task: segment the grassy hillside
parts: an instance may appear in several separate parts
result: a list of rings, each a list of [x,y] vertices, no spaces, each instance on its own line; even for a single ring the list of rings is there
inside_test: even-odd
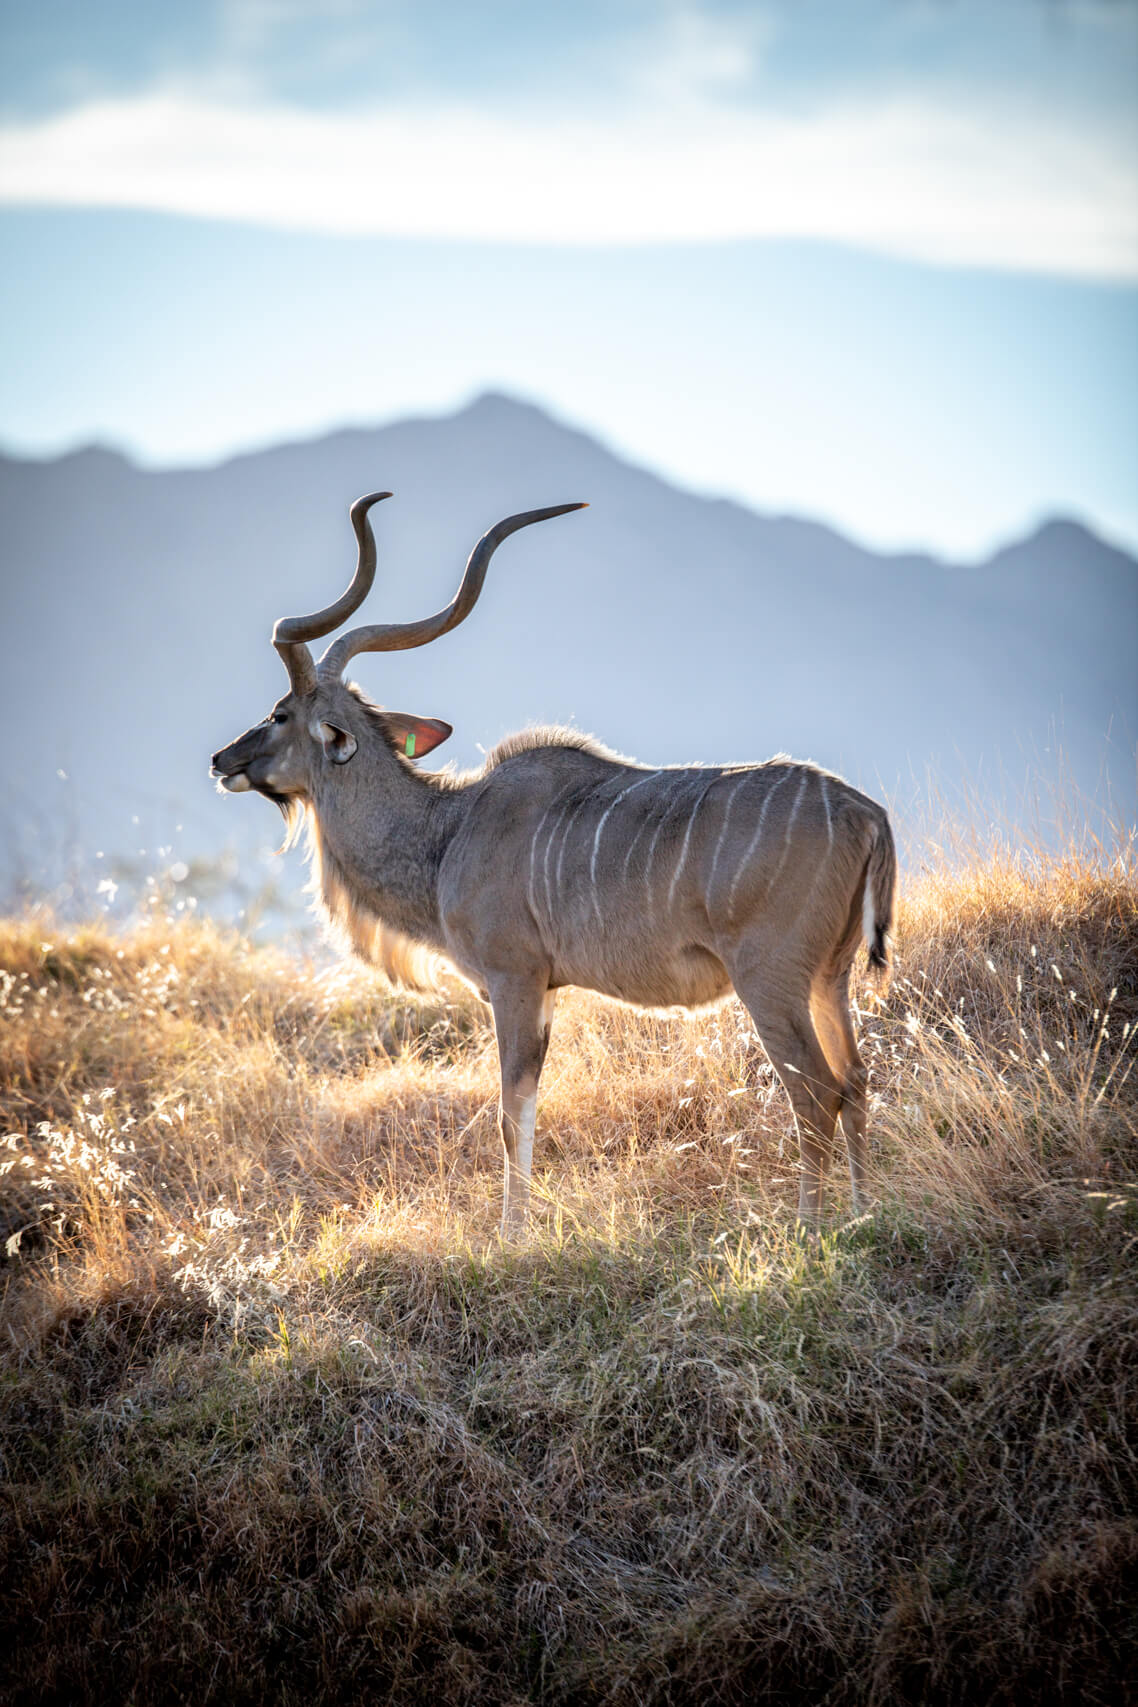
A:
[[[839,1157],[826,1236],[809,1248],[793,1237],[794,1149],[784,1097],[767,1068],[746,1084],[750,1022],[735,1004],[686,1024],[563,997],[538,1112],[538,1218],[517,1246],[500,1243],[494,1043],[480,1008],[460,992],[425,1000],[383,992],[356,969],[315,975],[193,924],[155,925],[127,937],[14,921],[0,927],[0,1238],[3,1333],[0,1342],[0,1697],[10,1702],[569,1702],[1119,1702],[1138,1673],[1138,1199],[1133,1028],[1138,1012],[1138,902],[1132,866],[1121,860],[932,872],[904,899],[900,969],[886,1007],[863,1015],[879,1208],[853,1225]]]

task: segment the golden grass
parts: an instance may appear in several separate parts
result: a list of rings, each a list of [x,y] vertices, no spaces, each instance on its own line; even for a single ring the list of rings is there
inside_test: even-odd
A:
[[[352,967],[318,974],[189,921],[114,935],[23,921],[0,923],[0,1251],[3,1269],[0,1693],[6,1700],[568,1702],[1118,1700],[1135,1671],[1138,1184],[1132,1068],[1138,1000],[1138,894],[1127,858],[935,868],[905,896],[893,994],[862,1015],[878,1208],[853,1224],[839,1154],[825,1236],[812,1248],[794,1236],[795,1147],[784,1097],[768,1067],[753,1068],[750,1020],[735,1003],[690,1022],[639,1015],[577,993],[561,998],[539,1106],[535,1222],[515,1247],[501,1244],[494,1041],[478,1004],[460,990],[429,1000],[386,993]]]

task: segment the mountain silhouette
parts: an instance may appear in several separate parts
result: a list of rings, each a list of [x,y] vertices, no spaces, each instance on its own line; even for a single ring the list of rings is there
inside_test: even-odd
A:
[[[389,487],[397,495],[373,515],[380,553],[376,584],[356,622],[420,618],[449,601],[475,539],[503,515],[583,499],[590,509],[526,530],[500,547],[478,606],[463,626],[421,651],[357,657],[349,673],[383,704],[453,722],[456,734],[438,756],[468,765],[514,727],[568,721],[645,762],[738,761],[785,751],[834,767],[908,816],[920,811],[927,780],[951,799],[960,782],[1011,786],[1011,816],[1028,811],[1014,793],[1029,764],[1062,765],[1075,788],[1101,796],[1106,763],[1118,813],[1134,814],[1138,563],[1072,520],[1056,519],[977,565],[952,565],[923,554],[879,555],[810,520],[759,515],[736,503],[681,491],[530,405],[491,393],[453,415],[348,431],[243,455],[213,467],[153,472],[97,445],[49,461],[0,456],[5,747],[0,776],[6,802],[0,876],[50,886],[66,863],[173,849],[183,861],[234,849],[242,859],[280,839],[276,814],[266,803],[219,798],[207,776],[210,753],[264,715],[288,684],[269,641],[274,618],[328,604],[347,583],[356,558],[347,505],[362,492]]]

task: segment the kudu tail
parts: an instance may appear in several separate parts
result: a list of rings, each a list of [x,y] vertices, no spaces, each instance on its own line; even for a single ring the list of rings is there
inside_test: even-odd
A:
[[[887,817],[883,813],[873,828],[874,841],[866,862],[863,898],[863,934],[867,949],[871,973],[883,991],[887,987],[892,965],[893,932],[897,879],[897,865],[894,841]]]

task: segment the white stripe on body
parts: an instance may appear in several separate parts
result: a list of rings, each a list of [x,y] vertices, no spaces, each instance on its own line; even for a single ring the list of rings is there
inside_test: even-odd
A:
[[[602,831],[609,816],[626,796],[658,774],[654,772],[648,772],[622,790],[601,816],[594,837],[590,860],[590,878],[593,906],[598,922],[603,925],[604,921],[597,894],[596,875],[597,861]]]
[[[577,805],[566,820],[557,861],[555,875],[555,890],[563,913],[568,911],[564,905],[564,896],[562,888],[562,873],[566,849],[570,838],[570,830],[578,817],[583,805],[588,806],[588,801]]]
[[[818,771],[826,817],[828,841],[826,858],[818,861],[810,886],[802,903],[802,910],[805,911],[822,876],[833,850],[834,835],[827,780],[824,773]]]
[[[749,772],[738,778],[728,798],[725,809],[723,823],[717,840],[708,885],[707,896],[709,904],[714,894],[715,880],[721,853],[724,844],[733,807],[741,788],[749,779]]]
[[[531,911],[537,918],[536,872],[537,850],[543,828],[552,813],[556,811],[564,796],[560,794],[547,807],[538,822],[531,840],[531,847],[528,890]]]
[[[528,896],[531,912],[536,917],[536,850],[541,831],[552,809],[552,803],[545,811],[539,820],[531,839],[531,848],[529,866],[528,889]]]
[[[651,884],[651,870],[657,844],[664,825],[671,810],[670,805],[665,810],[653,833],[649,846],[644,871],[644,880],[646,893],[650,902]]]
[[[671,815],[674,807],[674,802],[669,800],[652,836],[645,865],[644,879],[646,892],[650,900],[651,882],[651,871],[657,844],[664,827]],[[677,772],[677,776],[687,777],[688,772]]]
[[[543,862],[543,879],[545,894],[545,910],[552,929],[554,920],[553,897],[550,876],[550,860],[554,841],[556,837],[558,828],[568,813],[575,810],[570,803],[562,806],[549,831]]]
[[[692,807],[684,837],[679,858],[669,890],[668,901],[669,911],[673,906],[677,887],[686,862],[692,829],[697,815],[710,789],[719,778],[717,773],[702,789]]]
[[[791,838],[796,817],[811,771],[804,771],[787,823],[782,852],[774,873],[764,892],[764,898],[772,893],[790,852]]]
[[[675,808],[675,800],[669,800],[652,836],[645,865],[644,877],[646,894],[650,906],[651,898],[651,874],[656,849],[661,833],[671,817]],[[675,773],[686,781],[690,781],[690,773],[685,771]]]
[[[627,882],[632,854],[636,846],[650,821],[650,814],[645,816],[628,846],[626,850],[622,871],[621,881],[622,885]],[[656,772],[652,774],[657,777],[662,773]]]
[[[768,790],[763,801],[757,824],[745,854],[737,870],[729,891],[727,908],[728,922],[733,922],[734,906],[737,890],[743,873],[747,868],[758,847],[766,815],[772,799],[791,774],[794,767],[787,767],[779,778]]]

